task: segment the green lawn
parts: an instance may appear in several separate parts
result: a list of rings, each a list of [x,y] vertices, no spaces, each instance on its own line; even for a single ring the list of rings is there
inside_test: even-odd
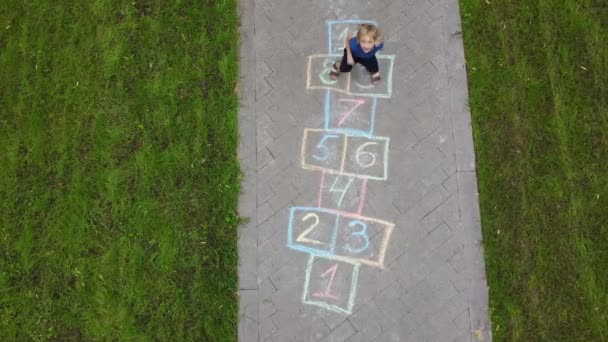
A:
[[[510,1],[461,0],[461,4],[479,181],[479,186],[494,338],[499,341],[608,341],[608,0],[532,0]]]
[[[236,340],[237,306],[236,241],[239,168],[236,156],[238,99],[236,95],[238,39],[237,1],[141,0],[42,1],[4,0],[0,12],[0,341],[31,340],[186,340],[211,341]]]

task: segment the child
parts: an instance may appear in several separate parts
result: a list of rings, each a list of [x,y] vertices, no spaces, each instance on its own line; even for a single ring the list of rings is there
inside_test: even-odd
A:
[[[355,63],[359,63],[363,65],[370,74],[372,83],[375,85],[379,84],[381,80],[378,63],[375,54],[384,47],[381,34],[379,30],[375,25],[369,24],[361,24],[355,38],[349,33],[346,39],[344,54],[340,64],[336,62],[330,71],[330,79],[336,80],[341,72],[350,72]]]

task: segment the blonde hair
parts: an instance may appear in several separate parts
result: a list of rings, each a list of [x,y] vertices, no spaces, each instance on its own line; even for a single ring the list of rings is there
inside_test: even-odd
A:
[[[367,35],[371,36],[371,37],[375,43],[379,43],[382,42],[383,37],[381,32],[378,28],[378,27],[372,24],[361,24],[357,33],[357,41],[360,41],[360,39],[363,35]]]

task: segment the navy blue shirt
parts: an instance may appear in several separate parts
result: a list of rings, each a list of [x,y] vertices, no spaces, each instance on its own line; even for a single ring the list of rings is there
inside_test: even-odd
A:
[[[349,43],[351,51],[353,57],[362,58],[366,59],[371,58],[379,51],[383,49],[384,44],[382,43],[378,45],[374,45],[374,47],[368,53],[364,52],[357,40],[356,36],[352,38],[351,39]]]

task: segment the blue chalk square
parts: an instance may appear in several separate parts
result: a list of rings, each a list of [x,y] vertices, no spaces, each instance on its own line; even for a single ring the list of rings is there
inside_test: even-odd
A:
[[[326,209],[311,207],[291,207],[288,227],[288,247],[294,250],[320,255],[331,255],[335,247],[336,243],[337,228],[339,223],[339,216],[335,213]]]
[[[355,34],[360,24],[370,24],[377,25],[377,22],[373,20],[353,19],[348,20],[333,20],[327,21],[328,33],[328,53],[342,53],[345,46],[346,36],[347,38],[348,33]]]

